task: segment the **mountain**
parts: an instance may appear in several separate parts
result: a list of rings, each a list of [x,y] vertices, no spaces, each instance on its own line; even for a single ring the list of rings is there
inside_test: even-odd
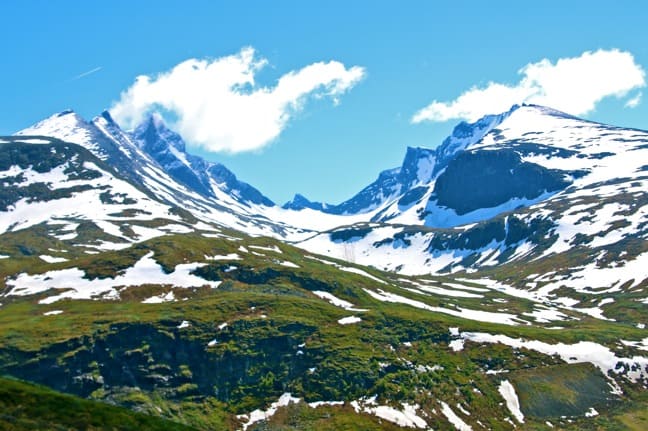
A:
[[[342,258],[352,253],[358,263],[414,274],[436,271],[466,271],[508,263],[533,261],[580,248],[590,256],[585,262],[593,261],[595,252],[613,244],[645,239],[646,233],[646,168],[648,133],[590,122],[539,106],[521,106],[498,118],[497,125],[476,141],[466,145],[428,182],[394,196],[371,214],[372,225],[361,224],[318,235],[300,246]],[[355,230],[363,235],[346,234],[347,240],[342,232]],[[447,154],[443,147],[439,147],[438,154]],[[619,177],[619,166],[623,166],[623,175]]]
[[[201,158],[187,153],[185,143],[179,135],[169,129],[158,114],[151,114],[143,123],[136,127],[132,134],[133,138],[140,148],[160,164],[164,170],[175,180],[190,189],[206,197],[218,198],[220,193],[224,193],[235,198],[243,204],[252,204],[270,206],[274,206],[273,202],[256,189],[248,184],[238,180],[234,174],[221,164],[208,162]]]
[[[282,208],[286,209],[295,210],[299,211],[305,208],[309,208],[315,210],[324,212],[327,205],[319,202],[313,202],[309,200],[304,196],[298,193],[293,198],[291,201],[285,203]]]
[[[646,412],[640,397],[648,381],[645,330],[628,323],[646,316],[642,307],[629,316],[622,311],[634,299],[616,295],[621,310],[611,314],[620,321],[605,320],[517,295],[483,280],[430,275],[410,278],[312,254],[273,239],[248,236],[231,230],[215,234],[177,234],[154,238],[121,250],[88,255],[72,246],[50,251],[51,245],[33,241],[38,253],[30,256],[17,253],[3,241],[0,251],[12,258],[0,260],[2,279],[0,318],[0,373],[31,380],[82,397],[113,403],[203,429],[290,429],[369,429],[479,427],[479,422],[503,429],[551,423],[566,430],[618,422],[616,415]],[[67,257],[65,261],[50,263],[37,256],[41,252]],[[31,237],[24,231],[23,242]]]
[[[15,139],[19,137],[30,138],[47,137],[79,145],[109,165],[118,173],[152,198],[172,207],[181,208],[202,222],[243,230],[249,233],[284,236],[292,234],[298,235],[303,229],[287,225],[280,217],[273,221],[264,213],[274,204],[253,187],[241,181],[223,165],[207,162],[198,157],[187,154],[181,137],[167,128],[159,117],[151,116],[131,133],[123,131],[114,121],[107,111],[87,122],[71,110],[66,110],[17,133]]]
[[[188,154],[183,139],[154,114],[131,132],[123,131],[106,111],[89,122],[67,110],[13,136],[0,137],[0,374],[27,379],[76,396],[118,405],[200,429],[551,429],[621,429],[645,422],[648,364],[646,329],[648,294],[648,132],[590,122],[545,107],[524,105],[469,123],[461,123],[437,149],[409,148],[400,168],[388,170],[349,201],[336,206],[312,202],[299,194],[282,209],[221,165]],[[36,424],[47,422],[49,400],[40,411],[29,410]],[[57,400],[63,411],[75,400]]]
[[[333,214],[353,214],[368,213],[397,198],[403,197],[409,192],[409,196],[403,198],[402,205],[406,205],[422,191],[417,186],[424,185],[430,182],[438,173],[442,171],[455,156],[480,140],[515,111],[520,106],[514,105],[509,112],[497,115],[488,115],[474,123],[470,124],[462,122],[455,127],[451,135],[445,139],[441,145],[434,150],[425,148],[416,148],[408,147],[401,167],[383,171],[379,174],[379,178],[350,199],[338,205],[312,203],[306,198],[300,195],[288,203],[284,207],[298,210],[302,208],[309,208],[318,209]]]
[[[298,210],[305,208],[315,209],[329,214],[346,215],[363,214],[370,213],[384,203],[391,200],[418,184],[429,182],[435,165],[435,151],[422,148],[408,148],[402,167],[381,172],[377,180],[372,183],[350,199],[338,205],[334,205],[312,202],[303,196],[298,194],[289,202],[285,204],[282,208]]]

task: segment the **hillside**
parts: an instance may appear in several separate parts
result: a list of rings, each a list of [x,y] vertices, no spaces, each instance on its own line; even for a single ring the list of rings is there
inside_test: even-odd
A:
[[[401,168],[389,170],[351,201],[336,207],[300,197],[282,209],[223,166],[188,154],[183,139],[152,116],[133,132],[122,131],[106,112],[88,123],[70,111],[52,116],[15,136],[0,138],[0,372],[82,398],[109,403],[199,429],[493,429],[644,429],[648,399],[648,314],[648,231],[646,159],[648,132],[591,123],[544,107],[525,105],[471,124],[463,123],[436,149],[410,149]],[[49,421],[50,411],[23,414],[21,426]],[[66,410],[80,401],[63,398]]]
[[[156,417],[135,413],[127,409],[81,399],[72,396],[59,393],[43,387],[12,379],[0,377],[0,407],[2,411],[0,418],[0,429],[13,431],[45,429],[56,430],[112,430],[116,431],[139,430],[143,431],[168,430],[188,431],[194,429],[183,425],[160,419]]]

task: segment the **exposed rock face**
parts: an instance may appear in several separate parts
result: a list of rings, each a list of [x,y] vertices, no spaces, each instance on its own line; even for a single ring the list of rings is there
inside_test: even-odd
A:
[[[447,168],[437,179],[434,190],[439,204],[453,209],[460,215],[477,209],[494,207],[515,198],[532,199],[537,197],[546,192],[553,192],[563,189],[571,183],[567,178],[567,172],[553,169],[548,169],[536,164],[522,161],[518,153],[511,150],[506,150],[466,152],[460,154],[448,164]]]

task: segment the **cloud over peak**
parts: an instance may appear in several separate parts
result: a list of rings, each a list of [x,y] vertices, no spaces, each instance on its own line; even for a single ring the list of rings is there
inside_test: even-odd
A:
[[[453,119],[460,119],[474,121],[487,114],[507,111],[513,104],[530,103],[548,106],[575,115],[582,115],[593,111],[601,100],[607,97],[625,98],[631,91],[646,86],[645,71],[635,60],[632,53],[614,49],[609,50],[586,51],[577,57],[562,58],[553,63],[547,59],[528,64],[517,71],[521,76],[519,83],[511,84],[491,82],[482,88],[472,87],[454,100],[447,102],[434,101],[414,114],[411,119],[412,123],[430,122],[441,122]],[[625,103],[626,107],[636,107],[640,102],[640,96],[636,96]]]
[[[118,122],[128,128],[133,127],[150,111],[160,110],[172,113],[178,119],[173,125],[188,141],[209,151],[221,151],[233,153],[256,150],[266,146],[279,136],[295,113],[301,111],[309,98],[330,98],[335,104],[339,103],[339,98],[357,84],[365,75],[365,69],[358,66],[348,67],[337,61],[317,62],[287,73],[280,77],[274,86],[259,86],[255,81],[255,75],[269,63],[266,59],[258,57],[253,47],[246,47],[236,54],[209,60],[189,59],[154,77],[144,75],[138,76],[132,86],[122,93],[120,100],[111,107],[111,113]]]

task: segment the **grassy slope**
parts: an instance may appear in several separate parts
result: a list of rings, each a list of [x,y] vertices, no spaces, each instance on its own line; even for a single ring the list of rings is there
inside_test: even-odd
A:
[[[140,431],[185,430],[189,431],[194,428],[155,417],[133,412],[127,409],[59,393],[44,387],[8,378],[0,377],[0,429],[13,431],[46,429],[55,430],[104,430],[119,431],[135,430]]]
[[[500,345],[466,345],[465,351],[453,352],[448,346],[448,328],[458,326],[462,330],[498,333],[547,341],[573,343],[584,339],[613,344],[620,339],[641,339],[643,332],[627,325],[588,319],[566,323],[562,332],[535,326],[509,326],[472,321],[438,313],[425,312],[406,305],[376,302],[362,288],[391,291],[435,306],[452,304],[478,309],[484,301],[428,296],[412,293],[347,272],[304,256],[301,250],[267,239],[236,236],[240,239],[218,239],[189,235],[161,237],[119,252],[109,252],[94,256],[80,255],[73,261],[48,266],[29,258],[0,261],[0,271],[9,276],[20,266],[36,273],[47,269],[79,266],[94,276],[105,277],[133,264],[150,249],[155,251],[155,259],[170,271],[178,263],[204,260],[205,255],[240,253],[239,246],[279,246],[282,253],[254,249],[265,256],[245,254],[245,259],[213,262],[204,273],[224,282],[218,289],[174,289],[178,302],[163,304],[141,304],[142,299],[170,290],[169,286],[144,286],[121,291],[122,301],[63,301],[48,305],[37,305],[37,298],[4,298],[0,316],[0,364],[4,371],[26,377],[56,364],[58,375],[49,371],[30,377],[68,391],[181,421],[205,429],[234,428],[234,415],[266,407],[286,391],[310,401],[355,399],[378,394],[378,401],[399,407],[399,400],[420,404],[434,430],[449,426],[441,414],[438,399],[454,406],[461,401],[473,414],[462,418],[473,425],[478,417],[492,429],[509,429],[497,389],[502,376],[485,375],[485,369],[509,368],[523,386],[529,369],[561,369],[563,361],[525,350],[518,352]],[[273,429],[368,429],[392,427],[389,423],[364,415],[356,415],[348,406],[311,409],[303,405],[281,410],[266,426]],[[640,408],[645,405],[640,392],[634,394],[638,404],[627,402],[627,413],[615,404],[596,406],[602,412],[610,411],[608,422],[620,423],[610,415],[619,415],[623,421],[640,421]],[[313,296],[311,290],[326,290],[369,311],[360,313],[343,310]],[[531,309],[528,302],[509,298],[508,311],[522,312]],[[363,317],[359,324],[340,326],[336,320],[353,314]],[[126,382],[110,370],[125,366],[136,382]],[[545,418],[530,418],[526,426],[542,428]],[[280,260],[290,260],[300,267],[296,269],[279,265]],[[389,280],[395,276],[368,269],[374,275]],[[417,366],[442,367],[434,371],[417,371]],[[44,317],[44,312],[63,309],[63,314]],[[192,322],[188,329],[176,328],[184,320]],[[206,346],[213,338],[219,342],[213,347]],[[225,321],[229,326],[223,330],[217,328]],[[111,352],[107,356],[97,346]]]

